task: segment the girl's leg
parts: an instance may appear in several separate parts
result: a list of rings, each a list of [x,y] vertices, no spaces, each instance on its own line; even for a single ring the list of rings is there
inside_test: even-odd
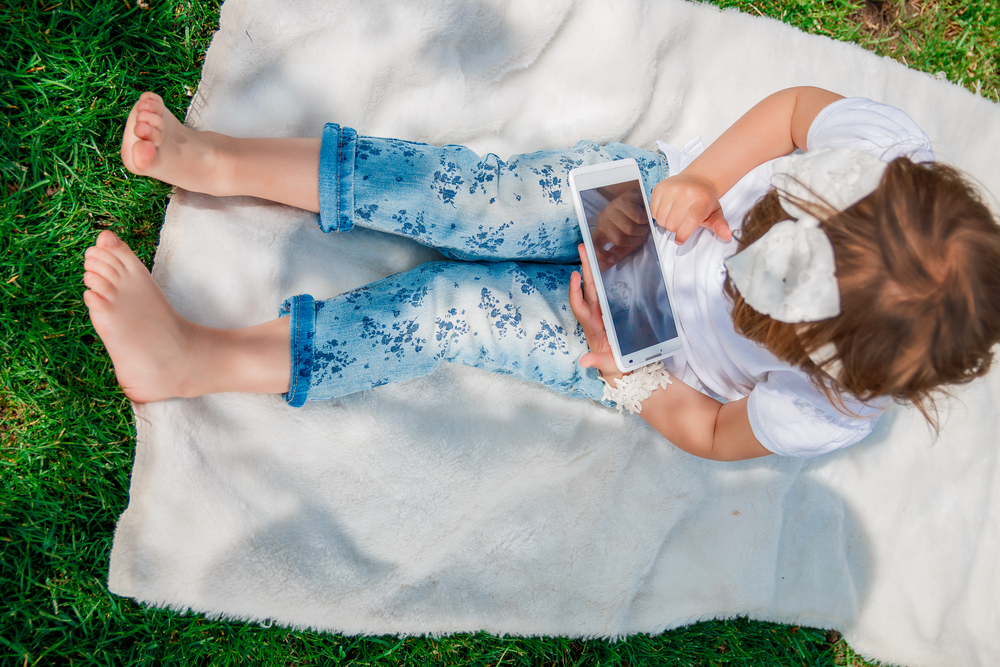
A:
[[[213,329],[193,324],[176,313],[145,267],[125,244],[106,230],[86,253],[84,283],[90,289],[83,295],[94,326],[112,358],[117,378],[129,398],[138,402],[151,402],[177,396],[190,396],[229,391],[275,393],[288,391],[290,373],[289,320],[281,319],[244,329],[230,330]]]
[[[142,94],[130,113],[123,136],[120,158],[132,173],[151,177],[191,191],[219,196],[248,195],[282,203],[319,213],[317,181],[321,139],[243,139],[212,132],[198,132],[186,127],[166,109],[160,97],[152,92]]]
[[[523,263],[480,263],[444,261],[426,264],[326,301],[314,301],[308,294],[291,298],[282,306],[282,313],[290,315],[293,373],[286,400],[295,407],[309,400],[334,399],[366,389],[430,374],[443,362],[459,363],[536,382],[560,393],[601,401],[603,388],[595,370],[582,368],[576,362],[587,350],[586,340],[569,306],[567,288],[572,266]]]
[[[434,262],[326,301],[314,301],[308,294],[291,298],[282,308],[284,317],[249,328],[233,330],[214,329],[193,324],[176,313],[141,262],[124,243],[106,230],[86,253],[84,281],[89,290],[83,295],[95,328],[111,356],[119,382],[133,401],[144,402],[222,392],[286,393],[288,403],[298,406],[308,399],[332,399],[376,386],[431,374],[442,362],[460,363],[536,382],[561,393],[600,401],[603,389],[594,369],[581,369],[576,360],[587,350],[586,341],[570,309],[565,288],[573,266],[508,263]]]
[[[638,161],[648,191],[666,175],[658,154],[620,144],[599,145],[593,142],[580,142],[572,148],[515,155],[505,162],[492,153],[482,157],[466,147],[451,145],[441,147],[405,141],[361,136],[349,128],[329,123],[324,129],[319,168],[320,227],[325,231],[348,231],[355,225],[411,238],[456,259],[496,261],[515,260],[575,263],[581,238],[568,182],[569,171],[575,167],[631,157]]]
[[[568,172],[574,167],[630,157],[638,161],[648,193],[666,174],[658,154],[620,144],[579,143],[572,148],[519,155],[504,161],[492,154],[482,157],[462,146],[435,146],[405,141],[359,136],[354,130],[329,123],[321,139],[243,139],[188,129],[169,113],[157,95],[145,92],[132,110],[123,136],[122,157],[127,169],[197,192],[221,196],[250,195],[317,212],[323,231],[348,231],[356,224],[376,230],[406,236],[458,259],[576,262],[580,234],[568,187]]]

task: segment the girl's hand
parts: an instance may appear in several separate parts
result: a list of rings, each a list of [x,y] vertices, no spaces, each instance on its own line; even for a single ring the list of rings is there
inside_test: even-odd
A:
[[[577,247],[582,262],[583,282],[583,291],[581,291],[580,276],[576,271],[572,272],[569,293],[569,298],[572,311],[583,329],[590,351],[581,357],[580,362],[581,367],[596,367],[607,380],[624,376],[615,363],[602,317],[593,277],[584,245],[582,243]]]
[[[724,241],[732,240],[732,232],[722,212],[716,187],[709,179],[686,171],[659,182],[654,188],[650,203],[652,214],[655,222],[669,231],[674,232],[676,244],[683,244],[698,227],[707,227],[717,236]]]

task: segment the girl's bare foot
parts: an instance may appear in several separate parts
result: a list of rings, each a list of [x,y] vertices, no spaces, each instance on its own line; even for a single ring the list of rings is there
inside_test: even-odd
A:
[[[321,145],[320,138],[236,138],[213,132],[193,130],[185,126],[166,109],[161,98],[152,92],[142,94],[130,113],[122,139],[121,156],[126,167],[133,173],[154,178],[190,191],[219,196],[248,195],[289,205],[319,213],[318,180]]]
[[[139,403],[220,392],[282,393],[288,391],[290,375],[289,318],[281,318],[243,329],[214,329],[189,322],[175,311],[148,271],[127,245],[109,231],[104,231],[85,253],[84,298],[94,327],[110,354],[117,378],[129,398]]]
[[[96,244],[86,250],[84,282],[88,289],[83,296],[93,324],[112,358],[117,378],[129,398],[137,402],[150,402],[176,396],[195,395],[199,393],[192,384],[191,362],[194,358],[196,327],[176,313],[146,268],[125,243],[108,230],[99,234]]]
[[[165,106],[159,95],[145,91],[130,112],[122,139],[121,158],[127,169],[135,174],[150,177],[195,192],[226,196],[226,136],[210,132],[198,132],[183,125]]]

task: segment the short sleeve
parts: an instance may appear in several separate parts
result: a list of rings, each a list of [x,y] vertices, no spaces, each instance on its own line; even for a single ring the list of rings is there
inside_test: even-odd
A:
[[[867,405],[854,401],[847,401],[846,408],[858,416],[846,414],[830,403],[822,392],[812,385],[806,375],[791,368],[787,371],[772,371],[764,381],[758,383],[749,394],[747,407],[751,428],[758,441],[768,450],[779,455],[803,458],[814,457],[855,444],[871,433],[881,412],[892,402],[886,399],[877,405]]]
[[[845,98],[828,105],[814,119],[807,136],[807,148],[811,150],[822,148],[848,148],[868,152],[887,162],[905,156],[916,162],[934,161],[934,155],[929,138],[909,116],[899,109],[864,98]]]

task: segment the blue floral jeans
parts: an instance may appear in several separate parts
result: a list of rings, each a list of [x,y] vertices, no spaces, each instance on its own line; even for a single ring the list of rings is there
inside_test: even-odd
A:
[[[286,400],[295,407],[309,400],[329,400],[389,383],[429,375],[443,362],[459,363],[536,382],[560,393],[601,401],[603,385],[594,369],[581,369],[577,360],[588,350],[585,339],[568,303],[570,273],[578,267],[577,245],[582,241],[566,176],[574,167],[630,157],[638,161],[648,191],[667,174],[658,154],[619,144],[578,143],[574,148],[513,156],[505,162],[491,154],[481,157],[461,145],[437,147],[405,141],[358,136],[352,129],[330,123],[324,129],[319,177],[320,227],[325,231],[347,232],[356,225],[406,237],[435,248],[451,260],[428,263],[322,302],[304,294],[285,301],[279,314],[290,316],[292,378]]]

